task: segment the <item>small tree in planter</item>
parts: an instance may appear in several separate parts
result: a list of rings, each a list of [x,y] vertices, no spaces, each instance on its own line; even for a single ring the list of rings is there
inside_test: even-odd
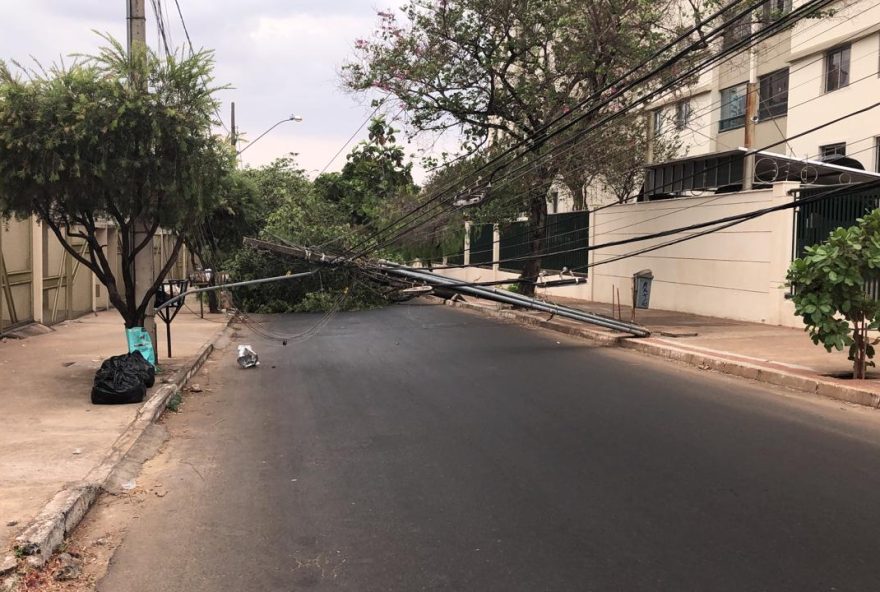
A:
[[[874,366],[875,345],[879,340],[869,340],[868,331],[880,328],[880,302],[865,291],[868,283],[880,280],[880,208],[858,220],[857,225],[847,228],[837,228],[824,243],[807,248],[804,257],[794,260],[788,271],[788,285],[793,288],[796,313],[801,316],[814,343],[823,345],[827,351],[849,347],[849,359],[853,361],[853,378],[864,379],[867,366]]]

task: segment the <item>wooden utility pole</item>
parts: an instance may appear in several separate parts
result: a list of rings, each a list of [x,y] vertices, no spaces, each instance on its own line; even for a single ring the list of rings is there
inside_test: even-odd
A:
[[[142,302],[155,280],[156,274],[154,256],[153,240],[150,236],[150,222],[142,217],[138,217],[133,222],[133,245],[139,245],[145,241],[149,242],[134,258],[135,301],[137,305]],[[126,0],[127,10],[127,35],[129,56],[137,48],[146,48],[146,31],[145,0]],[[156,328],[152,300],[147,306],[144,327],[151,337],[155,352],[157,343]],[[146,87],[142,92],[147,92]]]

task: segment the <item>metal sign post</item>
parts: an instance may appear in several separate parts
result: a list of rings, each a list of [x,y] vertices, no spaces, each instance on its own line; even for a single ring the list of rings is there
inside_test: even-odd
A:
[[[184,305],[185,295],[189,284],[189,280],[172,280],[164,280],[160,289],[156,294],[155,304],[156,308],[155,312],[166,325],[168,358],[172,358],[171,341],[171,334],[170,325],[181,309]],[[168,306],[162,306],[162,305],[178,296],[183,296],[178,298]]]

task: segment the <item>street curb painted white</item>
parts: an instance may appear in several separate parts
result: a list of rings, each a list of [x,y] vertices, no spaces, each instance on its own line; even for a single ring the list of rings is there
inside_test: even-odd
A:
[[[537,317],[507,309],[497,309],[465,302],[448,302],[454,306],[476,311],[492,317],[545,328],[565,334],[587,338],[603,346],[618,347],[680,362],[707,370],[711,370],[776,386],[780,386],[854,404],[880,409],[880,394],[841,383],[729,358],[722,356],[675,346],[656,339],[631,337]]]
[[[213,351],[216,345],[231,329],[232,320],[231,316],[225,326],[200,349],[196,357],[177,378],[174,383],[163,385],[156,389],[140,407],[135,417],[115,442],[102,461],[89,472],[82,481],[70,484],[53,497],[37,516],[15,539],[13,548],[17,555],[26,557],[27,563],[36,567],[41,567],[86,514],[108,481],[149,426],[161,417],[170,398],[185,386],[192,376],[198,372]]]

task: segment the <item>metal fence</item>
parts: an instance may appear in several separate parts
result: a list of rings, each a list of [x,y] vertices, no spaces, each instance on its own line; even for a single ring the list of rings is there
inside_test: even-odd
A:
[[[857,220],[880,206],[880,189],[875,189],[836,194],[827,198],[799,205],[795,216],[794,249],[794,257],[803,257],[805,248],[822,242],[838,227],[849,227],[855,225]],[[824,186],[804,189],[799,192],[799,199],[804,200],[831,191],[833,187]]]
[[[553,271],[560,271],[564,268],[586,275],[589,260],[586,248],[589,243],[589,213],[585,211],[548,215],[545,253],[559,253],[545,256],[541,260],[542,269]],[[500,251],[501,269],[506,271],[521,272],[531,252],[531,233],[527,222],[515,222],[501,228]]]
[[[483,224],[481,225],[472,225],[470,228],[469,238],[470,250],[470,265],[477,266],[492,265],[494,244],[494,224]]]
[[[874,188],[869,190],[839,193],[827,198],[799,205],[795,216],[794,249],[794,257],[802,257],[807,247],[823,242],[837,228],[854,226],[858,219],[880,207],[880,189]],[[833,187],[824,186],[815,188],[801,189],[798,199],[802,200],[832,191]],[[880,282],[873,280],[865,283],[865,292],[874,299],[880,299]]]

